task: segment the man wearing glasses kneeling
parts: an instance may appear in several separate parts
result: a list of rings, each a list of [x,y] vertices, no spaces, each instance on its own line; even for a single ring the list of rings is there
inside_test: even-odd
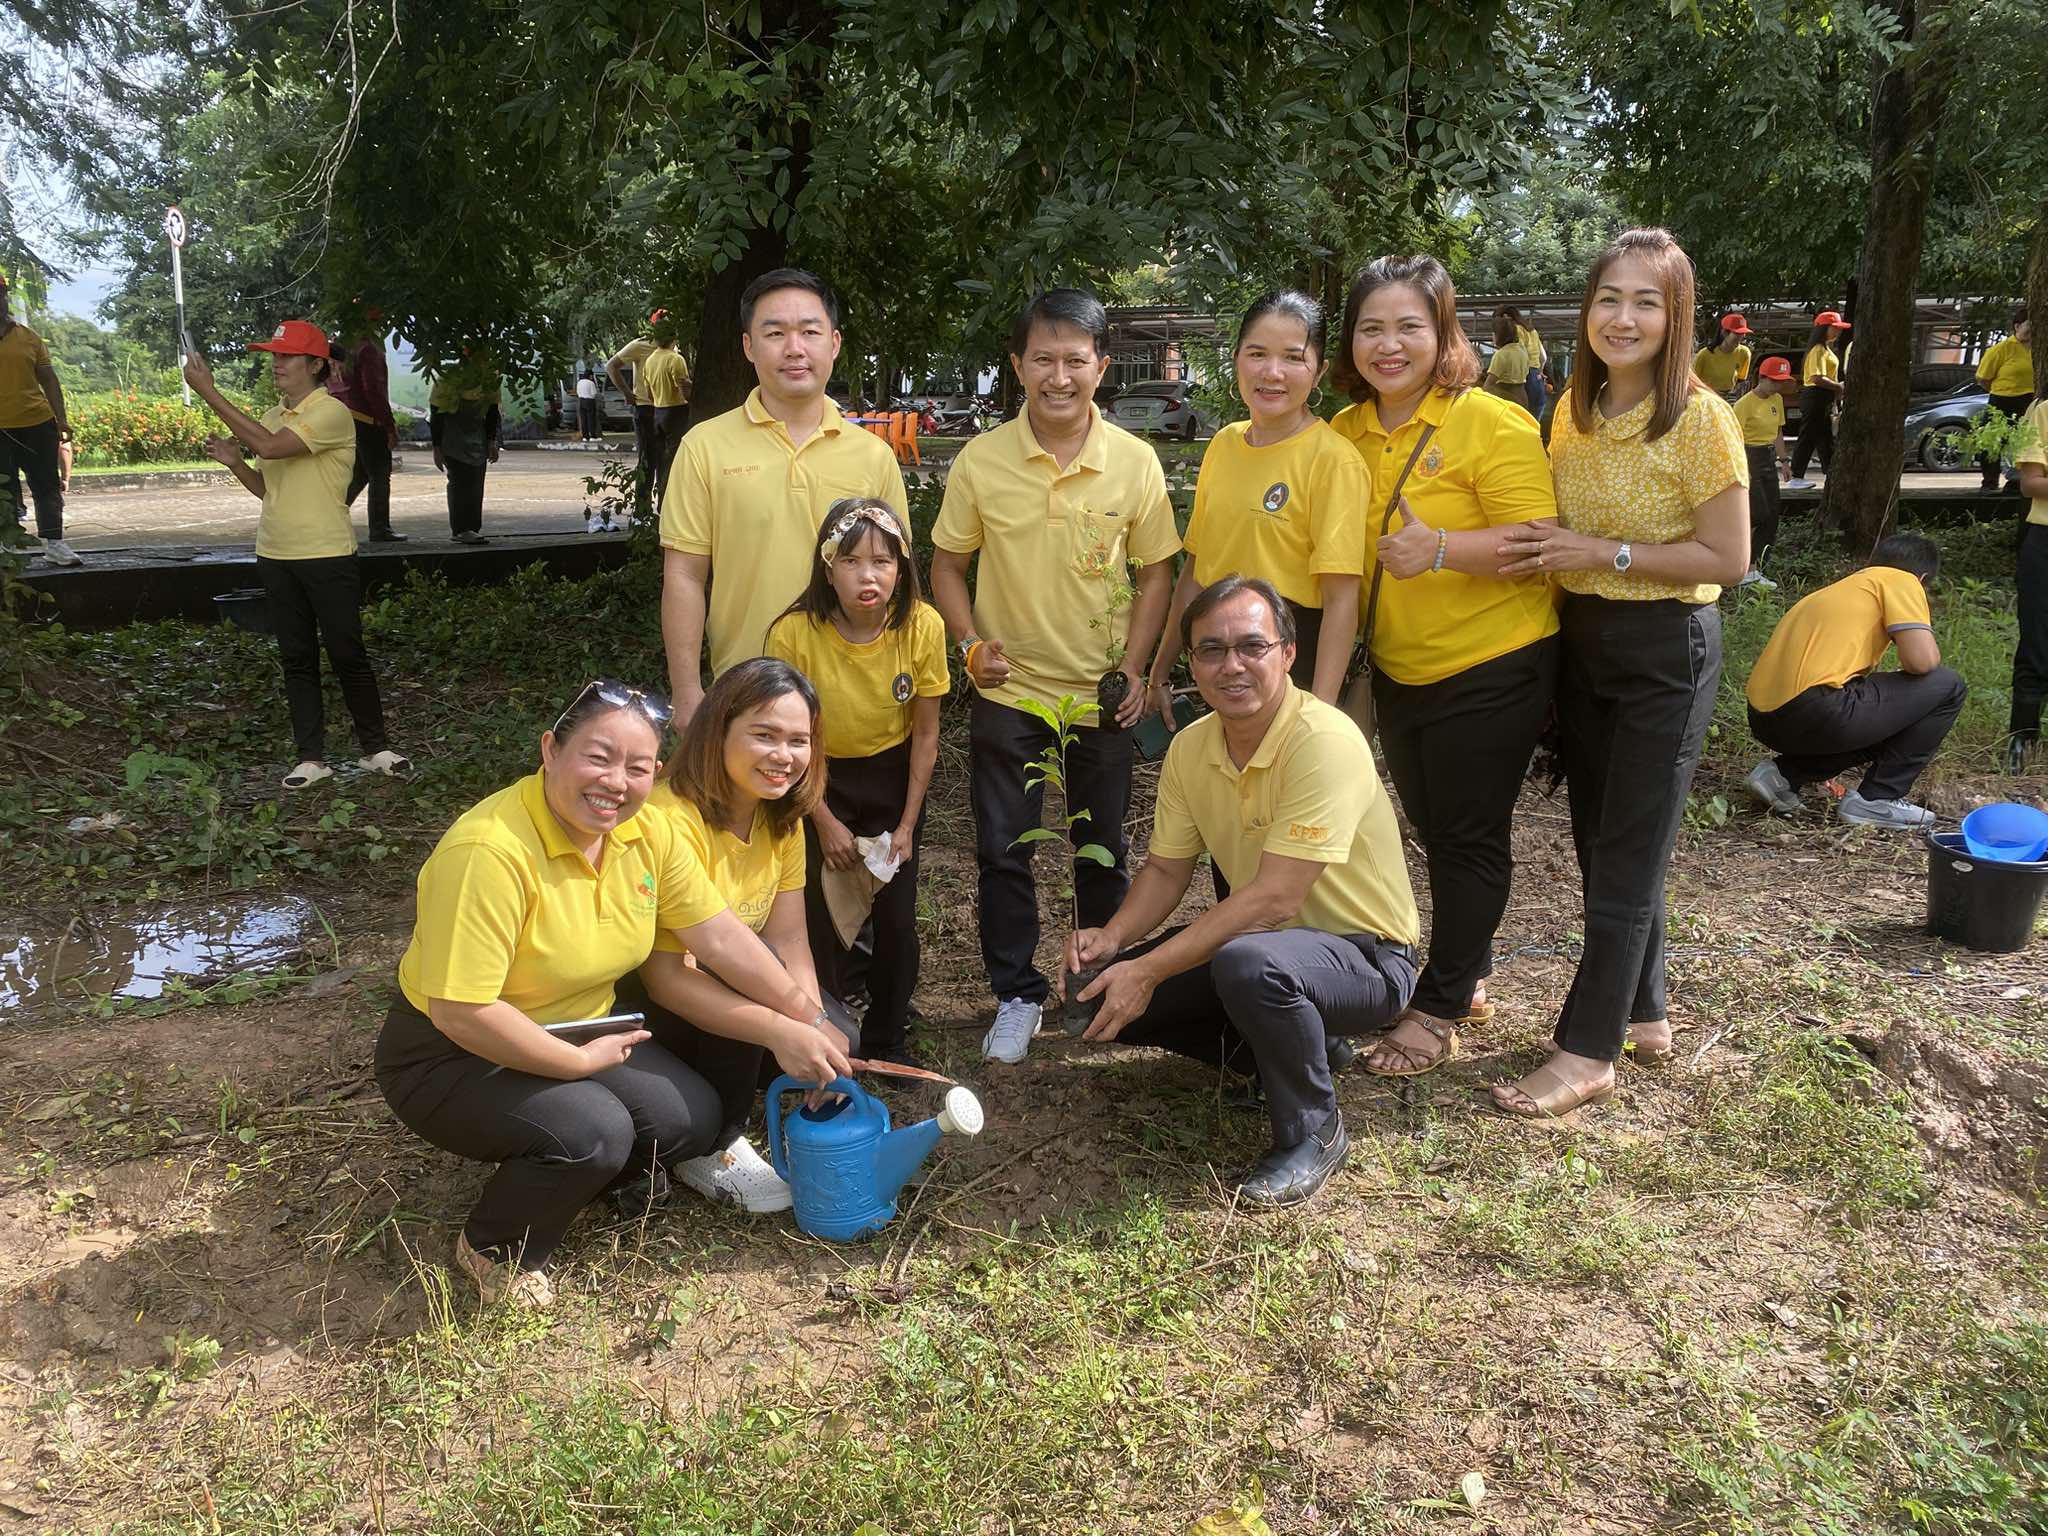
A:
[[[1148,858],[1109,924],[1073,933],[1065,952],[1068,972],[1106,967],[1076,995],[1100,1007],[1083,1038],[1159,1047],[1259,1077],[1272,1122],[1272,1148],[1235,1190],[1245,1205],[1294,1205],[1314,1196],[1348,1156],[1349,1140],[1336,1101],[1329,1052],[1330,1039],[1386,1029],[1405,1006],[1416,984],[1419,925],[1393,809],[1364,740],[1350,717],[1289,682],[1296,641],[1288,607],[1265,581],[1229,576],[1204,589],[1182,616],[1182,636],[1200,693],[1214,712],[1176,734],[1161,772]],[[1205,849],[1228,880],[1230,894],[1199,918],[1138,944],[1176,910]]]

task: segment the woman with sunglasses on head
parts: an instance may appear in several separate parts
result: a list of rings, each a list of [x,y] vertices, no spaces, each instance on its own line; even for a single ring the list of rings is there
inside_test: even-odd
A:
[[[712,1152],[676,1166],[684,1183],[706,1196],[760,1214],[789,1208],[791,1191],[744,1134],[761,1086],[774,1075],[770,1057],[787,1072],[816,1082],[790,1065],[796,1055],[824,1050],[841,1064],[859,1047],[859,1029],[841,1003],[820,989],[809,944],[804,893],[806,862],[803,823],[822,799],[826,769],[819,746],[819,702],[810,681],[783,661],[760,656],[722,673],[693,713],[668,771],[649,796],[647,816],[663,820],[700,862],[721,900],[775,955],[801,1003],[781,1007],[726,975],[719,961],[666,932],[641,970],[653,1037],[710,1080],[723,1109]]]
[[[713,1084],[639,1029],[566,1037],[545,1027],[611,1014],[618,980],[643,964],[661,933],[718,969],[739,991],[689,999],[696,1019],[708,1030],[752,1028],[743,1008],[811,1016],[816,1008],[721,899],[696,851],[668,817],[641,814],[657,773],[669,708],[661,698],[600,679],[584,688],[540,740],[541,769],[466,811],[443,837],[418,875],[416,928],[397,972],[401,995],[387,1016],[374,1053],[379,1088],[399,1119],[428,1142],[460,1156],[498,1164],[455,1244],[455,1261],[487,1300],[545,1307],[554,1298],[548,1265],[576,1214],[602,1192],[645,1198],[666,1184],[663,1170],[711,1150],[725,1117]],[[845,1055],[808,1028],[780,1058],[792,1073],[822,1086],[847,1069]]]
[[[825,870],[854,871],[864,862],[855,839],[887,836],[895,873],[873,894],[873,958],[866,977],[870,1005],[861,1022],[866,1057],[916,1066],[906,1041],[908,1016],[921,965],[916,919],[918,852],[925,800],[937,759],[940,703],[950,688],[943,619],[921,596],[917,570],[901,521],[885,501],[847,497],[832,504],[819,530],[818,555],[805,590],[768,631],[766,655],[788,662],[835,702],[824,723],[823,744],[828,770],[825,792],[806,820],[806,894],[810,950],[829,996],[852,993],[850,949],[842,943],[824,888]]]
[[[1582,873],[1584,949],[1555,1030],[1556,1054],[1535,1072],[1491,1089],[1497,1107],[1516,1116],[1551,1117],[1612,1097],[1625,1039],[1641,1063],[1668,1059],[1672,1051],[1665,983],[1666,874],[1713,707],[1723,654],[1718,595],[1748,569],[1747,465],[1741,430],[1730,405],[1692,372],[1695,283],[1691,260],[1666,230],[1625,231],[1599,256],[1586,283],[1571,390],[1556,413],[1551,448],[1558,516],[1508,529],[1499,546],[1505,574],[1550,576],[1563,588],[1558,713],[1576,853]]]

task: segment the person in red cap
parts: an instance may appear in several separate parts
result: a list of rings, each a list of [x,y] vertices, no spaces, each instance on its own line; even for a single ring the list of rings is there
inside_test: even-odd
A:
[[[1719,321],[1719,334],[1713,346],[1699,349],[1692,360],[1693,372],[1724,398],[1734,399],[1737,386],[1749,376],[1753,352],[1743,339],[1753,334],[1743,315],[1731,310]]]
[[[1807,478],[1807,469],[1817,453],[1824,474],[1831,463],[1834,438],[1834,411],[1843,393],[1840,360],[1834,349],[1834,342],[1851,328],[1838,311],[1826,310],[1816,316],[1802,367],[1801,426],[1792,456],[1790,489],[1814,489],[1814,482]]]
[[[333,775],[325,759],[324,718],[318,656],[323,644],[356,729],[363,770],[390,775],[408,770],[409,760],[388,748],[381,698],[360,628],[360,574],[345,493],[354,467],[356,422],[326,386],[334,366],[329,342],[320,328],[302,320],[282,322],[268,341],[249,344],[249,350],[271,353],[271,375],[283,402],[258,420],[222,395],[203,356],[189,352],[183,369],[186,382],[224,422],[233,436],[210,438],[207,450],[263,502],[255,550],[280,655],[298,760],[282,784],[297,790]]]
[[[11,522],[21,518],[20,477],[25,475],[33,499],[44,560],[55,566],[76,566],[83,562],[63,539],[64,472],[62,456],[71,434],[64,396],[45,341],[13,317],[8,306],[8,282],[0,271],[0,493],[6,494]]]
[[[637,514],[643,518],[651,514],[659,436],[655,406],[645,380],[646,363],[657,347],[652,330],[666,319],[668,310],[658,307],[648,315],[648,329],[614,353],[604,364],[606,374],[633,410],[639,477],[636,499]],[[630,380],[626,372],[628,366],[634,370]]]
[[[1779,519],[1779,483],[1787,460],[1783,436],[1786,412],[1783,398],[1794,389],[1790,362],[1782,357],[1770,357],[1760,365],[1756,387],[1736,400],[1733,411],[1742,430],[1749,473],[1749,510],[1751,523],[1750,568],[1740,585],[1756,585],[1770,591],[1776,585],[1760,572],[1766,551],[1775,541]]]
[[[389,396],[382,310],[359,299],[350,305],[343,321],[353,339],[345,363],[345,374],[335,380],[329,392],[349,409],[356,424],[356,459],[345,497],[350,506],[367,485],[368,537],[373,542],[403,542],[406,536],[392,531],[390,516],[391,475],[398,436]]]

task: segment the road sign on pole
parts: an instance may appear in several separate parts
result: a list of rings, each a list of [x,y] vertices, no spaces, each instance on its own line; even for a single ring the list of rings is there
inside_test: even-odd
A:
[[[179,207],[174,205],[167,209],[163,226],[171,247],[177,331],[177,349],[182,363],[188,343],[182,277],[182,264],[181,255],[188,231],[185,217]],[[191,404],[191,390],[181,381],[181,393],[185,404]]]

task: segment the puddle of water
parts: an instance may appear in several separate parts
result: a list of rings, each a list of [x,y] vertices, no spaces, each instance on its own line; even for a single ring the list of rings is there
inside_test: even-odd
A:
[[[317,910],[310,901],[295,897],[219,901],[171,906],[141,918],[78,920],[68,932],[0,932],[0,1014],[54,1013],[57,1005],[107,996],[147,1000],[160,997],[173,978],[198,988],[241,974],[274,972],[295,963],[324,932]]]

